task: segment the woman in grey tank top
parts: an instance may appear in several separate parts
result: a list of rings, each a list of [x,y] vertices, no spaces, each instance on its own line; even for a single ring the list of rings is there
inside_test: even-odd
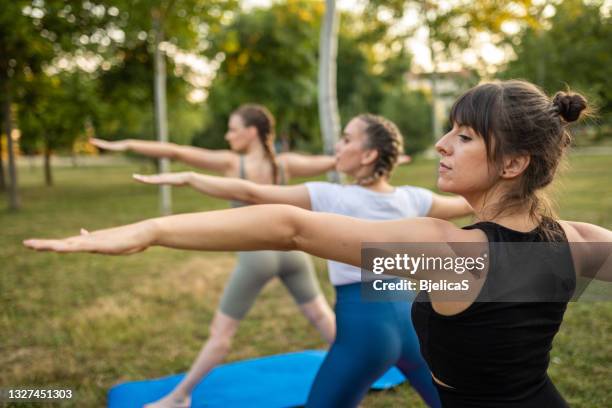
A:
[[[311,259],[300,251],[253,251],[238,253],[238,262],[225,288],[220,305],[209,328],[210,335],[183,381],[169,394],[148,407],[172,407],[189,406],[191,391],[205,375],[226,357],[240,322],[250,309],[261,290],[271,279],[278,277],[287,288],[305,316],[317,329],[329,344],[333,341],[335,334],[335,317],[321,292]],[[289,177],[307,177],[324,173],[334,168],[335,160],[333,156],[308,156],[292,153],[275,154],[273,145],[275,121],[273,116],[263,105],[247,104],[240,107],[230,115],[226,138],[232,150],[210,150],[196,147],[140,140],[106,141],[92,138],[91,143],[100,148],[113,151],[132,151],[149,157],[174,159],[199,168],[218,172],[227,177],[235,177],[263,184],[285,184]],[[247,203],[235,200],[230,202],[230,207],[241,207]]]

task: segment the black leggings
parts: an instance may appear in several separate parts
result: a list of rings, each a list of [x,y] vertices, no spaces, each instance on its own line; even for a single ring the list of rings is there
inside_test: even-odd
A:
[[[569,408],[569,406],[560,394],[548,376],[547,376],[544,385],[534,393],[528,397],[520,399],[500,398],[492,397],[488,398],[483,396],[469,395],[463,394],[453,389],[434,383],[438,390],[441,402],[443,408]]]

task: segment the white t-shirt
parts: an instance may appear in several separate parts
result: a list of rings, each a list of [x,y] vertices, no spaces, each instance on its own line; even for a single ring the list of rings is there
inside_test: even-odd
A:
[[[392,193],[384,193],[376,192],[357,185],[343,185],[325,182],[309,182],[305,184],[308,190],[313,211],[332,213],[370,220],[390,220],[425,216],[429,213],[432,202],[432,191],[419,187],[407,186],[397,187]],[[334,261],[328,261],[328,269],[332,285],[344,285],[361,281],[361,270],[356,267]]]

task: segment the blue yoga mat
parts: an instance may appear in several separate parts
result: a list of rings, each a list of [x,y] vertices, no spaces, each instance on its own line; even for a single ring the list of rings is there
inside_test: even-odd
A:
[[[192,395],[192,407],[221,407],[225,408],[236,407],[279,408],[300,406],[306,403],[308,394],[317,372],[327,352],[318,350],[306,350],[306,351],[277,355],[234,362],[218,366],[196,387]],[[110,389],[108,399],[108,408],[123,408],[140,407],[144,404],[157,400],[171,391],[181,380],[185,374],[179,374],[157,379],[123,383]],[[394,366],[373,385],[371,389],[387,389],[403,383],[406,377]]]

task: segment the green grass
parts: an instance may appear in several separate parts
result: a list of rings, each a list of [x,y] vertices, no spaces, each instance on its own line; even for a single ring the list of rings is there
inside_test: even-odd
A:
[[[152,172],[141,165],[99,168],[55,168],[56,185],[51,188],[43,187],[41,169],[22,169],[20,179],[23,208],[19,213],[10,213],[0,206],[0,333],[0,389],[12,386],[65,387],[76,389],[76,399],[63,405],[86,407],[104,406],[108,388],[117,382],[162,376],[187,370],[208,333],[208,325],[219,301],[221,291],[234,263],[233,255],[225,253],[208,254],[155,248],[130,257],[109,257],[78,254],[66,255],[28,252],[19,243],[26,237],[58,237],[76,233],[82,227],[93,229],[132,222],[157,215],[157,189],[130,181],[131,172]],[[563,324],[554,344],[550,374],[565,398],[575,407],[604,407],[612,401],[612,302],[570,304]],[[230,361],[276,353],[324,347],[317,333],[298,314],[298,310],[279,283],[274,281],[266,288],[241,326],[229,357]],[[562,218],[593,222],[612,229],[612,157],[579,156],[571,160],[570,167],[555,188]],[[362,405],[367,407],[424,406],[407,384],[393,390],[369,394]],[[434,188],[435,183],[435,162],[419,159],[397,172],[393,182]],[[187,189],[174,189],[174,211],[181,212],[226,208],[226,202],[204,197]],[[317,260],[319,278],[328,299],[333,302],[333,290],[327,279],[324,262]]]

